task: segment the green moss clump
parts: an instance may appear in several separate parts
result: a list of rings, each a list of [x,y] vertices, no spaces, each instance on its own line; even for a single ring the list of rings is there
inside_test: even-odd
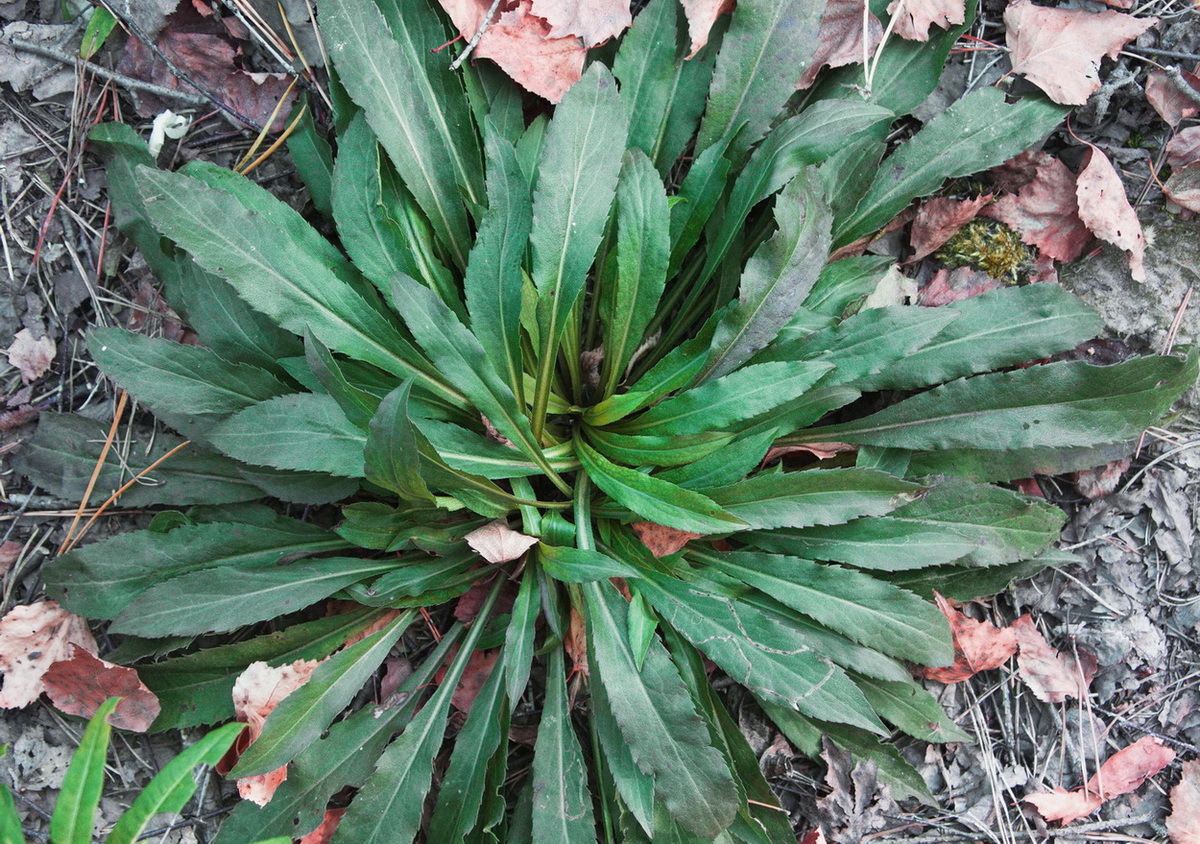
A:
[[[969,222],[935,253],[935,258],[950,267],[965,266],[986,273],[994,278],[1015,284],[1028,275],[1034,261],[1034,253],[1021,239],[1019,234],[1004,224],[986,219],[976,219]]]

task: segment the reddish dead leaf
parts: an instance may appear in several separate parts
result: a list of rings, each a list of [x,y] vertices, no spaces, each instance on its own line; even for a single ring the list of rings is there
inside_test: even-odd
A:
[[[569,627],[563,645],[565,651],[573,663],[572,675],[578,673],[586,677],[590,675],[587,656],[586,624],[584,618],[573,606],[570,614]]]
[[[719,16],[732,10],[735,4],[734,0],[679,0],[683,7],[688,25],[689,36],[691,44],[691,51],[687,58],[691,58],[706,45],[712,27]]]
[[[236,720],[247,724],[247,728],[216,768],[221,773],[227,773],[247,747],[261,735],[263,725],[267,717],[285,697],[307,682],[320,661],[298,660],[290,664],[274,668],[263,662],[252,663],[236,680],[232,692]],[[262,806],[269,801],[280,784],[287,779],[287,765],[265,774],[242,778],[237,781],[239,795]]]
[[[1096,146],[1089,143],[1089,150],[1084,159],[1084,166],[1077,179],[1077,196],[1080,218],[1094,235],[1128,252],[1131,274],[1135,281],[1145,281],[1144,259],[1145,239],[1140,222],[1127,197],[1120,177],[1105,154]]]
[[[23,382],[29,384],[44,375],[53,363],[57,350],[54,340],[47,335],[36,339],[28,328],[24,328],[15,334],[14,341],[6,351],[9,362],[21,372]]]
[[[474,620],[491,589],[493,580],[490,576],[472,585],[470,589],[461,596],[455,606],[454,617],[465,624]],[[509,580],[501,589],[494,612],[495,616],[511,612],[516,595],[516,585]]]
[[[373,622],[360,631],[348,637],[342,647],[348,647],[388,627],[401,613],[401,611],[392,609],[385,612]],[[353,608],[359,608],[359,605],[353,605]]]
[[[1156,774],[1172,762],[1176,756],[1175,751],[1165,746],[1160,738],[1153,736],[1145,736],[1111,756],[1089,780],[1085,789],[1100,795],[1103,800],[1135,791],[1150,777]]]
[[[346,809],[341,807],[328,807],[326,811],[322,822],[316,829],[300,838],[297,844],[330,844],[339,823],[345,813]]]
[[[800,90],[810,87],[823,67],[838,67],[863,61],[864,51],[873,52],[882,38],[883,30],[882,24],[874,14],[869,14],[867,21],[867,46],[863,45],[863,3],[859,0],[828,0],[818,35],[818,45],[797,86]]]
[[[1157,18],[1139,18],[1113,11],[1092,12],[1035,6],[1028,0],[1015,0],[1005,9],[1004,18],[1013,72],[1023,74],[1057,103],[1079,105],[1086,103],[1088,96],[1100,88],[1098,72],[1102,56],[1114,58],[1127,43],[1158,22]]]
[[[244,118],[260,126],[268,120],[280,99],[287,97],[272,126],[272,131],[282,131],[296,93],[287,93],[291,77],[283,73],[257,73],[240,70],[236,64],[239,52],[216,21],[202,18],[190,4],[182,4],[155,40],[156,47],[182,72]],[[194,94],[195,88],[178,78],[154,51],[137,38],[128,38],[118,66],[119,72],[162,87]],[[177,103],[143,91],[134,91],[134,100],[138,113],[144,117],[152,117]]]
[[[502,563],[517,559],[539,541],[535,538],[518,532],[510,528],[504,520],[496,520],[467,534],[465,539],[469,546],[477,552],[489,563]]]
[[[1030,477],[1013,480],[1013,482],[1017,488],[1021,493],[1032,497],[1043,498],[1045,497],[1036,478]]]
[[[888,14],[896,19],[894,31],[899,36],[908,40],[927,41],[929,37],[929,28],[933,23],[944,29],[948,29],[965,21],[965,0],[892,0],[887,9]]]
[[[1052,791],[1027,795],[1023,800],[1034,806],[1042,817],[1048,821],[1061,821],[1065,825],[1089,815],[1103,803],[1099,795],[1081,789],[1070,791],[1056,787]]]
[[[1086,498],[1090,500],[1095,500],[1111,494],[1115,491],[1123,475],[1129,468],[1131,464],[1130,457],[1108,462],[1100,466],[1076,472],[1073,479],[1078,491]]]
[[[19,558],[20,554],[24,547],[22,543],[9,540],[0,545],[0,577],[6,575]]]
[[[690,540],[698,538],[703,535],[648,522],[634,522],[631,526],[638,538],[651,552],[657,559],[680,551]]]
[[[1200,162],[1196,162],[1175,170],[1163,185],[1163,191],[1170,200],[1181,207],[1191,211],[1200,211]]]
[[[1200,161],[1200,126],[1193,126],[1178,132],[1166,146],[1167,162],[1172,168],[1180,168]]]
[[[1089,652],[1080,649],[1077,655],[1060,652],[1050,646],[1032,621],[1030,615],[1026,613],[1011,624],[1010,629],[1015,631],[1018,648],[1017,663],[1019,676],[1038,699],[1044,702],[1060,703],[1068,697],[1084,699],[1098,666],[1097,658]]]
[[[852,444],[832,442],[824,442],[822,443],[814,443],[800,444],[770,448],[761,462],[760,466],[765,466],[780,458],[793,453],[805,453],[814,457],[818,460],[829,459],[841,453],[857,451],[857,446]]]
[[[910,232],[910,244],[914,251],[909,261],[917,261],[934,252],[958,232],[966,223],[975,218],[992,199],[992,195],[988,194],[973,199],[959,200],[948,197],[939,197],[922,204],[915,217]]]
[[[34,701],[45,690],[44,675],[55,662],[70,658],[75,646],[94,654],[99,651],[84,619],[62,608],[55,601],[44,601],[16,607],[0,619],[0,672],[4,672],[4,683],[0,695],[0,708],[21,708]]]
[[[1034,176],[1014,193],[1002,196],[982,213],[987,216],[1004,223],[1021,234],[1023,242],[1038,248],[1040,254],[1066,263],[1079,257],[1091,235],[1079,215],[1075,175],[1057,158],[1041,153],[1034,167]]]
[[[554,38],[550,36],[551,24],[532,12],[532,0],[521,0],[517,4],[498,13],[480,39],[472,56],[492,60],[509,76],[524,88],[554,103],[559,102],[564,94],[582,75],[586,47],[578,37]],[[459,32],[468,40],[474,36],[491,4],[488,0],[438,0]]]
[[[827,840],[822,830],[818,827],[809,831],[799,840],[799,844],[827,844]]]
[[[631,24],[630,0],[533,0],[532,13],[545,19],[552,29],[548,37],[557,39],[576,36],[589,48],[618,36]]]
[[[455,688],[451,701],[452,705],[464,713],[468,713],[476,697],[497,663],[500,652],[498,648],[494,650],[477,650],[473,652],[468,661],[461,678]]]
[[[40,412],[40,408],[28,405],[25,405],[15,410],[0,413],[0,431],[7,431],[19,427],[36,418]]]
[[[928,307],[943,306],[984,293],[1002,286],[1002,282],[982,272],[965,267],[960,267],[952,270],[940,269],[925,287],[920,290],[915,303],[921,306]]]
[[[1200,844],[1200,760],[1192,760],[1182,763],[1182,777],[1179,783],[1172,788],[1170,795],[1172,813],[1166,818],[1166,826],[1172,844]]]
[[[146,732],[161,711],[159,700],[140,680],[135,669],[118,665],[99,659],[82,647],[72,646],[72,657],[52,664],[44,677],[46,693],[57,709],[66,713],[90,719],[106,699],[116,696],[123,699],[109,719],[109,723],[118,728],[138,732]]]
[[[955,657],[953,664],[949,667],[924,669],[924,677],[948,684],[963,681],[981,671],[996,668],[1003,664],[1017,651],[1016,631],[997,628],[989,622],[972,620],[953,607],[946,598],[935,592],[935,597],[938,607],[949,621],[954,645]]]
[[[989,170],[988,174],[997,190],[1012,193],[1016,192],[1035,178],[1039,166],[1052,159],[1051,155],[1039,150],[1028,150],[1017,155],[1000,165]]]
[[[381,704],[388,701],[396,694],[400,686],[413,672],[412,664],[407,658],[397,657],[384,660],[384,669],[382,678],[380,679],[378,699]]]
[[[1053,258],[1044,255],[1040,255],[1034,261],[1028,277],[1029,283],[1033,284],[1040,283],[1051,283],[1055,284],[1059,283],[1059,275]]]
[[[1177,127],[1182,120],[1194,117],[1200,114],[1200,108],[1193,99],[1186,96],[1176,85],[1166,73],[1160,70],[1154,70],[1149,74],[1145,87],[1146,100],[1172,129]],[[1180,70],[1181,76],[1191,88],[1200,94],[1200,78],[1196,74]],[[1200,73],[1200,64],[1196,69]]]

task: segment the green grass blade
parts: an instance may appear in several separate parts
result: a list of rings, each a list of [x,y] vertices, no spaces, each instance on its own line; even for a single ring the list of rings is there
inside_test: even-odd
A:
[[[95,815],[103,788],[105,760],[112,728],[107,720],[120,702],[120,698],[113,697],[102,703],[87,725],[64,778],[57,804],[50,822],[50,836],[54,844],[91,844]]]

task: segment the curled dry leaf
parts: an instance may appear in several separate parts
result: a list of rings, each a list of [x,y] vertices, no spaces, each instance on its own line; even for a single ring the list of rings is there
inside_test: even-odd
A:
[[[983,211],[984,215],[1004,223],[1021,234],[1023,242],[1036,247],[1042,255],[1064,262],[1073,261],[1079,257],[1091,235],[1080,217],[1076,189],[1076,177],[1063,162],[1045,153],[1038,152],[1034,161],[1034,177],[1017,189],[1015,194],[1004,195]]]
[[[521,0],[515,6],[498,12],[477,44],[473,57],[490,59],[522,87],[554,103],[559,102],[564,94],[582,75],[586,46],[575,36],[561,38],[551,37],[551,25],[532,11],[532,0]],[[471,39],[479,29],[491,4],[488,0],[438,0],[465,39]]]
[[[1183,774],[1179,783],[1173,787],[1170,793],[1171,813],[1166,820],[1166,827],[1172,844],[1200,844],[1200,760],[1192,760],[1182,763]]]
[[[1200,161],[1200,126],[1194,126],[1183,130],[1175,135],[1168,144],[1166,148],[1167,162],[1172,168],[1180,168]]]
[[[477,552],[487,561],[494,564],[512,561],[518,558],[537,542],[537,538],[520,533],[510,528],[504,520],[496,520],[467,534],[465,539],[469,546]]]
[[[654,557],[659,558],[676,553],[684,548],[690,540],[698,538],[702,535],[673,528],[650,522],[634,522],[631,526],[640,541],[650,550]]]
[[[929,27],[934,24],[944,29],[948,29],[965,21],[965,0],[892,0],[887,9],[888,14],[896,19],[894,30],[899,37],[909,40],[926,42],[929,38]]]
[[[1194,212],[1200,212],[1200,162],[1195,162],[1175,170],[1163,185],[1163,191],[1176,205]]]
[[[342,647],[348,647],[386,628],[400,615],[402,611],[397,609],[392,609],[385,612],[369,625],[356,633],[347,638]]]
[[[55,601],[44,601],[16,607],[0,619],[0,672],[4,672],[4,683],[0,695],[0,708],[21,708],[34,701],[45,690],[44,675],[54,663],[71,657],[75,645],[95,655],[99,649],[84,619],[62,608]]]
[[[1136,791],[1145,780],[1159,772],[1174,760],[1176,754],[1157,737],[1146,736],[1109,757],[1083,788],[1067,791],[1058,787],[1050,792],[1027,795],[1024,801],[1032,803],[1046,821],[1061,821],[1064,825],[1090,814],[1110,798]]]
[[[1183,93],[1163,70],[1154,70],[1149,74],[1145,87],[1146,99],[1167,124],[1174,128],[1178,126],[1182,120],[1194,117],[1200,114],[1200,105]],[[1200,94],[1200,76],[1195,72],[1180,71],[1180,76],[1191,88]],[[1200,64],[1195,70],[1200,72]]]
[[[695,56],[697,52],[706,45],[712,28],[719,16],[732,10],[735,4],[734,0],[680,0],[684,10],[687,22],[691,48],[688,58]]]
[[[157,696],[142,683],[135,669],[118,665],[99,659],[83,647],[73,645],[71,658],[53,663],[45,675],[44,680],[47,696],[60,711],[90,719],[107,699],[113,696],[123,698],[108,720],[112,726],[135,732],[146,732],[162,710]]]
[[[863,61],[864,51],[869,53],[875,50],[882,38],[883,28],[878,18],[868,11],[867,24],[867,44],[863,44],[863,3],[858,0],[830,0],[826,6],[818,36],[818,45],[797,86],[800,90],[810,87],[823,67],[838,67]]]
[[[1100,88],[1098,72],[1102,56],[1115,58],[1124,45],[1158,22],[1157,18],[1139,18],[1113,11],[1091,12],[1035,6],[1028,0],[1015,0],[1005,9],[1004,18],[1013,72],[1022,74],[1057,103],[1079,105],[1086,103],[1088,96]]]
[[[954,236],[966,223],[975,218],[993,198],[988,194],[966,200],[959,200],[949,197],[939,197],[924,203],[918,211],[910,231],[910,244],[914,251],[909,261],[917,261],[932,253]]]
[[[1074,472],[1073,480],[1078,491],[1086,498],[1090,500],[1095,500],[1111,494],[1115,491],[1123,475],[1129,468],[1131,464],[1130,458],[1126,457],[1106,463],[1100,466]]]
[[[587,654],[586,622],[583,616],[576,608],[572,607],[570,615],[568,631],[563,643],[564,650],[573,663],[572,675],[579,674],[585,677],[590,676]]]
[[[330,844],[333,840],[337,827],[345,813],[346,809],[341,807],[328,807],[321,824],[315,829],[298,840],[298,844]]]
[[[924,677],[948,684],[961,682],[981,671],[997,668],[1008,660],[1017,650],[1016,632],[1008,628],[998,628],[986,621],[977,621],[966,616],[957,609],[943,596],[934,592],[938,607],[949,621],[956,657],[950,667],[924,669]]]
[[[247,724],[247,728],[239,737],[234,746],[217,767],[218,772],[227,773],[247,747],[261,735],[266,718],[284,698],[308,681],[319,662],[314,660],[298,660],[293,663],[273,668],[265,662],[254,662],[236,679],[232,693],[236,720]],[[268,773],[239,779],[237,783],[239,795],[262,806],[269,802],[278,786],[288,778],[286,765]]]
[[[829,459],[841,453],[853,452],[857,450],[857,445],[845,443],[830,442],[826,443],[811,443],[774,447],[769,449],[761,462],[760,466],[766,466],[778,459],[793,453],[804,453],[810,455],[818,460]]]
[[[48,371],[54,360],[57,350],[54,340],[47,335],[35,338],[29,328],[24,328],[15,334],[14,341],[6,351],[9,362],[21,372],[23,382],[28,384],[38,379]]]
[[[1119,175],[1107,157],[1098,147],[1090,143],[1084,166],[1077,179],[1077,196],[1080,218],[1094,235],[1128,252],[1132,277],[1138,281],[1145,281],[1144,259],[1145,237],[1135,211],[1129,202]]]
[[[1097,659],[1092,653],[1080,649],[1078,654],[1062,653],[1051,647],[1034,624],[1027,612],[1009,626],[1015,631],[1018,648],[1017,663],[1019,676],[1038,699],[1044,702],[1060,703],[1068,697],[1082,699],[1087,696],[1089,687],[1098,667]]]
[[[557,39],[576,36],[589,48],[616,37],[632,23],[630,0],[533,0],[531,12],[547,21],[551,28],[548,37]]]
[[[983,272],[966,267],[960,267],[952,270],[939,270],[930,281],[920,292],[916,300],[917,304],[926,307],[935,307],[947,305],[1001,287],[1003,283]]]

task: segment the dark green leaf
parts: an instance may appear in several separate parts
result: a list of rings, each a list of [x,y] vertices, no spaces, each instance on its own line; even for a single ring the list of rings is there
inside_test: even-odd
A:
[[[739,481],[760,465],[776,436],[774,429],[740,438],[720,451],[689,464],[661,473],[659,478],[691,490],[704,491],[729,486]]]
[[[365,451],[365,476],[371,482],[397,493],[404,499],[412,501],[434,501],[421,472],[421,459],[415,432],[410,417],[409,399],[412,383],[411,378],[398,387],[385,398],[370,422]]]
[[[887,256],[863,255],[834,261],[826,265],[803,304],[808,309],[817,313],[840,318],[852,302],[868,295],[876,289],[880,280],[895,260]],[[831,197],[831,205],[835,205],[838,195],[836,190],[827,183],[827,195]],[[838,219],[835,207],[835,220]]]
[[[734,439],[734,434],[718,433],[707,433],[686,435],[640,436],[629,436],[589,427],[584,428],[588,439],[599,452],[616,461],[635,466],[671,466],[688,465],[713,453],[720,450]]]
[[[533,793],[532,819],[533,839],[538,844],[585,844],[596,841],[591,798],[584,757],[572,725],[565,681],[563,649],[554,646],[548,655],[545,685],[546,691],[534,752],[532,771]]]
[[[894,584],[931,599],[935,590],[947,597],[959,601],[967,601],[1001,592],[1012,582],[1034,576],[1046,568],[1080,564],[1079,558],[1071,553],[1051,548],[1038,556],[1028,560],[983,568],[942,565],[884,576]]]
[[[734,485],[710,491],[712,499],[756,529],[836,524],[866,515],[882,515],[905,503],[920,488],[916,484],[900,480],[881,472],[863,469],[832,469],[766,473],[759,474]]]
[[[904,452],[912,456],[907,474],[917,477],[939,475],[951,475],[978,482],[1007,481],[1039,475],[1052,476],[1096,467],[1112,461],[1126,458],[1136,449],[1136,439],[1092,447],[1057,448],[1052,446],[1010,450],[970,449],[950,449],[934,452]]]
[[[300,110],[299,116],[294,111],[289,120],[289,125],[298,119],[296,127],[287,138],[287,146],[298,174],[309,190],[309,196],[318,212],[327,218],[332,215],[331,201],[334,161],[331,147],[318,130],[305,96],[298,100],[295,108]]]
[[[116,708],[121,699],[113,697],[101,704],[87,726],[64,777],[57,804],[49,825],[51,840],[56,844],[91,844],[95,812],[99,804],[103,787],[105,762],[112,727],[108,722],[108,718]]]
[[[570,583],[584,583],[616,577],[633,578],[640,577],[640,571],[627,563],[596,551],[539,543],[538,548],[539,563],[546,573],[557,580]]]
[[[533,656],[537,620],[541,606],[536,564],[531,561],[527,564],[512,611],[505,641],[505,672],[508,699],[513,706],[520,700],[528,683]]]
[[[936,699],[925,689],[914,681],[885,681],[855,676],[855,681],[875,710],[880,716],[908,734],[927,742],[972,741],[971,736],[956,725],[946,714]]]

